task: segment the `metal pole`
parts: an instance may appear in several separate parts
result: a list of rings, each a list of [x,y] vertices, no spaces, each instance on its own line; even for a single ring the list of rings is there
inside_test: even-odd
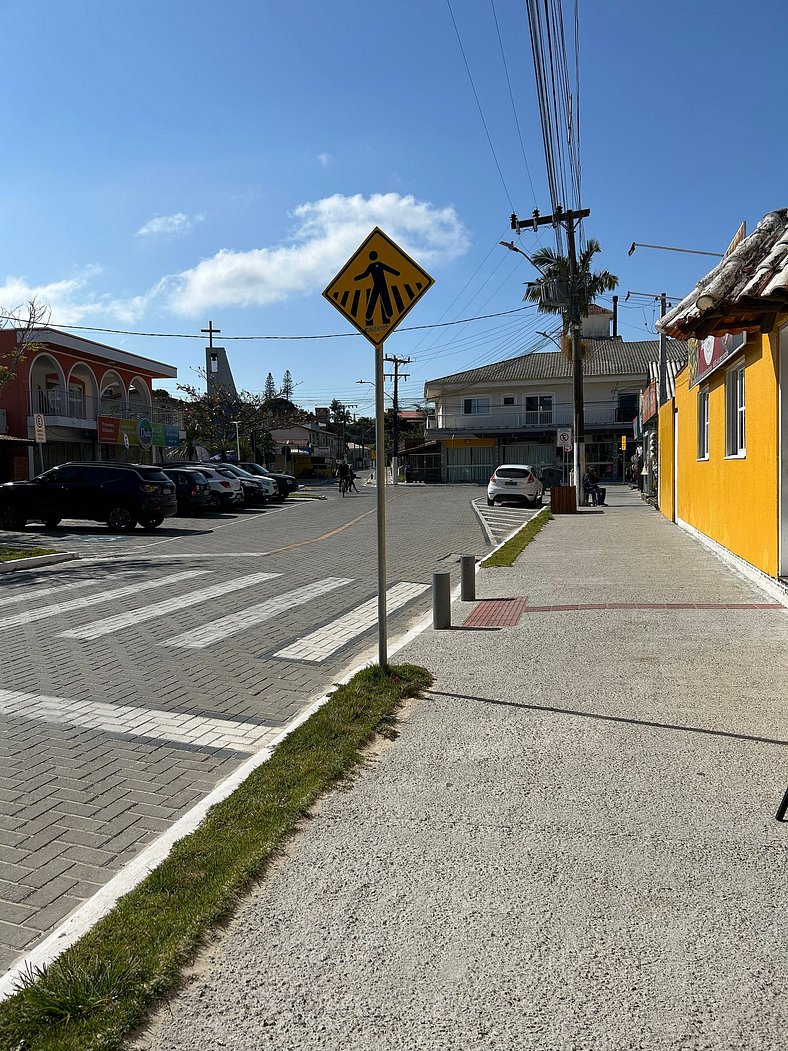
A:
[[[376,443],[376,498],[377,520],[377,575],[378,597],[378,654],[380,669],[387,668],[386,576],[386,526],[385,503],[385,481],[384,380],[383,342],[375,347],[375,393],[376,419],[375,423]]]
[[[438,630],[443,630],[451,628],[450,574],[448,571],[433,572],[433,629]]]
[[[667,400],[667,389],[666,374],[667,370],[666,357],[666,336],[664,332],[660,330],[659,339],[659,403],[660,408]],[[660,296],[661,312],[661,318],[664,318],[667,311],[667,300],[666,293],[662,292]]]
[[[238,421],[235,421],[236,435],[236,441],[237,461],[240,462],[240,450],[239,429],[239,425]]]
[[[476,596],[475,591],[475,572],[476,560],[474,556],[470,555],[461,555],[460,560],[461,588],[461,601],[475,601]]]

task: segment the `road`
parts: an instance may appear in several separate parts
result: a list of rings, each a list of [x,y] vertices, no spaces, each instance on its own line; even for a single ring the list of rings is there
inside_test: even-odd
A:
[[[174,518],[154,533],[115,534],[81,523],[54,534],[27,529],[23,534],[4,534],[2,539],[78,551],[80,560],[0,577],[0,704],[5,728],[0,769],[0,973],[10,966],[173,822],[274,736],[346,671],[366,659],[376,661],[376,539],[375,490],[369,487],[342,500],[333,488],[314,492],[319,499],[292,501],[268,509],[191,519]],[[429,609],[432,572],[453,567],[461,554],[484,554],[490,543],[471,504],[475,489],[413,486],[388,490],[388,573],[389,635],[396,638]]]

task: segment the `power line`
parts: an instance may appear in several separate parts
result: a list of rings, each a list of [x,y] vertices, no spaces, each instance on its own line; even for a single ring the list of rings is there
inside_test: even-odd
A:
[[[82,326],[50,321],[46,327],[76,331],[86,331],[142,337],[180,339],[198,339],[204,342],[203,335],[196,333],[180,333],[139,331],[93,326]],[[309,335],[270,335],[224,336],[225,341],[289,341],[347,338],[359,338],[358,334],[353,332]],[[424,325],[400,327],[397,332],[416,331],[441,328],[520,313],[534,306],[530,304],[526,306],[495,313]],[[0,321],[17,320],[10,315],[0,314]]]
[[[485,132],[505,193],[513,210],[514,206],[494,147],[471,72],[457,24],[451,5],[451,0],[446,1],[465,65]]]

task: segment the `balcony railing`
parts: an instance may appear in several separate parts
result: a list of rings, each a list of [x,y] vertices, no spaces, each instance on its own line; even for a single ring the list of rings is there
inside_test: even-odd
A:
[[[549,410],[479,414],[445,414],[427,417],[427,431],[454,432],[461,431],[484,432],[540,430],[572,426],[574,417],[572,405],[563,405]],[[623,410],[615,403],[605,404],[587,404],[584,408],[584,418],[586,426],[620,425],[630,423],[634,416],[630,409]]]
[[[140,420],[146,418],[155,423],[182,425],[182,414],[175,410],[156,405],[150,406],[143,403],[111,398],[98,398],[75,391],[56,389],[30,391],[30,415],[40,413],[47,417],[56,417],[74,420],[78,420],[82,423],[95,423],[99,415],[116,418]]]

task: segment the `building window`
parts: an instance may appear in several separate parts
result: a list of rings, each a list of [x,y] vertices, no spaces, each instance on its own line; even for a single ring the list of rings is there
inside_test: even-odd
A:
[[[742,457],[746,456],[745,403],[745,365],[743,361],[729,370],[726,376],[726,455],[730,457]]]
[[[639,406],[639,394],[631,392],[619,392],[616,418],[616,422],[623,423],[628,423],[634,420],[638,416]]]
[[[698,460],[707,460],[709,457],[709,391],[708,387],[702,387],[698,393],[698,423],[697,446],[697,456]]]
[[[534,395],[525,397],[525,420],[526,426],[531,425],[543,426],[552,424],[553,395]]]
[[[477,397],[475,398],[467,398],[463,400],[463,413],[466,415],[490,415],[490,397]]]
[[[502,405],[511,407],[516,405],[516,399],[514,395],[502,395]]]

